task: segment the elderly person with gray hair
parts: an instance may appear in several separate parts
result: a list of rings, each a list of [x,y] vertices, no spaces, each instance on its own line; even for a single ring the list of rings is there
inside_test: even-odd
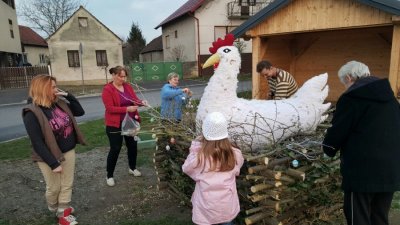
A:
[[[388,225],[388,215],[394,192],[400,190],[400,106],[391,88],[388,80],[370,76],[370,71],[365,64],[355,61],[350,61],[341,67],[338,73],[340,80],[347,89],[338,100],[332,122],[332,126],[327,131],[323,144],[323,150],[328,156],[333,157],[340,150],[342,182],[342,188],[344,192],[344,214],[349,225]]]
[[[185,103],[187,98],[192,94],[189,88],[182,88],[178,87],[179,81],[179,75],[173,72],[168,74],[167,79],[168,83],[163,86],[161,90],[161,114],[162,118],[179,122],[182,117],[182,107]]]

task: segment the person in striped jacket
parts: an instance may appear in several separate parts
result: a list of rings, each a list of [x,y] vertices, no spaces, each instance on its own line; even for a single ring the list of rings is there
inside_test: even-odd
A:
[[[278,100],[285,99],[290,97],[298,90],[298,86],[294,78],[290,73],[279,68],[273,67],[269,61],[260,61],[257,65],[257,71],[261,76],[265,77],[268,81],[269,88],[268,99]]]

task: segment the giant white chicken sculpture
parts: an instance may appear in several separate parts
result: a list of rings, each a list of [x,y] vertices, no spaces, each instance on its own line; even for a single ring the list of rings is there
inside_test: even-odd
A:
[[[223,46],[213,43],[216,53],[209,58],[202,68],[218,63],[218,67],[214,71],[205,89],[200,101],[196,118],[199,125],[208,113],[216,111],[223,113],[229,122],[229,131],[231,138],[237,141],[241,147],[247,147],[251,149],[255,149],[278,142],[293,135],[304,133],[310,133],[314,131],[319,123],[323,122],[327,117],[325,113],[330,106],[330,103],[324,104],[323,103],[328,94],[328,86],[326,85],[328,76],[326,73],[314,77],[305,82],[303,85],[291,98],[283,100],[249,100],[237,97],[237,87],[238,81],[237,76],[239,72],[241,61],[240,55],[238,49],[234,46],[224,45],[226,42],[218,40]],[[224,39],[232,39],[233,43],[233,36],[228,36]]]

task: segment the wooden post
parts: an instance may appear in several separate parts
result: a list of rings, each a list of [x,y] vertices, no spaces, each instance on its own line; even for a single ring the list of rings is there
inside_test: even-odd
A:
[[[394,16],[392,17],[393,27],[393,32],[392,43],[391,56],[389,74],[389,79],[392,89],[393,90],[396,97],[399,97],[400,81],[399,77],[400,75],[400,16]]]
[[[252,92],[252,97],[255,99],[259,99],[260,97],[260,77],[256,70],[256,66],[257,64],[261,59],[259,58],[261,49],[261,39],[259,36],[252,38],[252,87],[253,85]]]

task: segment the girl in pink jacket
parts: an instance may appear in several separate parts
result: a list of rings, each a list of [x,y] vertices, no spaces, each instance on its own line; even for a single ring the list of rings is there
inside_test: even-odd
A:
[[[190,176],[196,183],[195,189],[191,199],[193,207],[193,212],[192,219],[195,224],[202,225],[220,224],[227,225],[233,225],[232,220],[236,217],[240,210],[239,201],[236,186],[236,176],[238,176],[244,160],[240,150],[232,145],[228,139],[227,122],[223,115],[218,112],[214,112],[207,115],[203,122],[202,129],[203,137],[198,138],[192,142],[189,154],[182,167],[184,173]]]

